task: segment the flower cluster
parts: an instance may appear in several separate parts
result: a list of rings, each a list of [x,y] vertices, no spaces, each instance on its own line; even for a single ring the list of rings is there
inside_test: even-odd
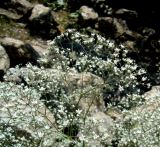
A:
[[[160,133],[159,135],[160,129],[160,120],[159,122],[160,116],[160,102],[159,89],[158,91],[154,91],[153,95],[147,97],[146,101],[144,105],[140,107],[138,107],[130,111],[128,111],[124,112],[124,116],[125,116],[121,122],[116,124],[116,128],[117,130],[115,134],[118,146],[119,147],[125,147],[130,146],[137,147],[159,147],[160,145]]]
[[[47,66],[60,68],[66,71],[71,67],[75,69],[80,72],[90,72],[99,76],[103,78],[105,82],[104,92],[104,96],[107,103],[112,103],[112,107],[113,105],[124,108],[123,107],[128,109],[136,105],[137,97],[139,102],[142,98],[135,95],[140,95],[140,88],[139,90],[140,80],[142,85],[147,79],[145,70],[141,68],[136,64],[134,60],[128,57],[128,50],[122,45],[118,45],[112,40],[108,40],[101,36],[97,34],[92,33],[87,35],[87,34],[80,33],[72,29],[63,34],[55,39],[50,43],[51,47],[50,48],[50,53],[45,57],[41,59],[41,64],[43,61],[43,65]]]
[[[55,38],[50,44],[50,49],[49,53],[39,60],[39,66],[35,66],[28,64],[24,67],[20,67],[10,68],[4,76],[4,82],[0,83],[0,146],[74,146],[107,146],[111,145],[112,139],[112,134],[114,130],[112,126],[113,120],[105,114],[106,110],[103,99],[107,102],[107,106],[117,107],[123,110],[130,109],[140,104],[145,99],[140,94],[139,84],[146,81],[145,71],[136,64],[135,61],[128,57],[128,52],[123,45],[118,45],[112,40],[107,39],[97,34],[86,34],[80,33],[74,30],[68,30],[67,32]],[[114,139],[119,142],[119,146],[124,145],[123,139],[128,140],[124,133],[128,131],[125,125],[130,119],[128,115],[120,125],[121,130],[115,130],[119,137]],[[131,113],[131,117],[135,119],[130,122],[129,127],[139,126],[141,119],[132,116],[135,113]],[[140,114],[145,116],[146,112]]]

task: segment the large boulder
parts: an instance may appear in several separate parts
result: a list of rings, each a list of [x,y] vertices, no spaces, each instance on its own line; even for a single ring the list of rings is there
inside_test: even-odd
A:
[[[39,55],[30,44],[24,43],[23,41],[14,39],[15,38],[4,37],[6,38],[0,38],[0,43],[5,49],[11,61],[11,66],[13,66],[19,64],[26,64],[27,62],[31,62],[36,63],[36,62],[39,57]]]

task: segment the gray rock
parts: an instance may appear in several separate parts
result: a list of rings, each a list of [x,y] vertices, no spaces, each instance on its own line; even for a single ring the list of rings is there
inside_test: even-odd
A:
[[[39,55],[30,44],[24,43],[23,41],[14,39],[15,38],[4,37],[6,38],[0,38],[0,42],[5,49],[8,54],[8,55],[10,58],[12,64],[15,65],[20,64],[24,64],[28,62],[31,62],[36,63],[36,62],[39,57]]]
[[[82,16],[83,20],[88,20],[92,19],[93,20],[98,19],[98,13],[96,13],[93,9],[88,7],[89,6],[81,6],[80,11],[80,15]]]
[[[145,98],[147,101],[151,99],[151,98],[155,98],[160,96],[160,87],[158,84],[157,86],[153,86],[152,89],[144,94]]]
[[[78,22],[81,26],[85,27],[90,26],[94,27],[94,25],[96,22],[98,18],[98,13],[97,13],[93,10],[94,9],[87,6],[81,6],[81,8],[79,10],[80,16]]]
[[[24,14],[25,14],[34,7],[33,6],[30,2],[29,2],[26,0],[11,0],[12,5],[14,5],[15,9]]]
[[[115,12],[115,16],[126,20],[127,19],[134,19],[138,17],[138,13],[135,11],[122,8],[123,9],[119,9]]]
[[[128,31],[128,28],[125,22],[126,21],[123,21],[120,19],[109,17],[101,17],[98,19],[97,28],[104,33],[109,34],[107,35],[112,35],[116,37],[123,35],[123,34],[127,32],[125,31]]]
[[[30,17],[29,18],[30,21],[33,21],[38,19],[42,19],[42,17],[46,16],[46,17],[51,14],[48,14],[52,11],[51,10],[49,7],[45,7],[45,6],[41,4],[37,4],[37,6],[36,4],[32,10],[32,13]]]
[[[96,29],[97,29],[102,32],[108,35],[114,35],[115,29],[113,25],[113,18],[111,17],[100,17],[99,16],[98,21],[95,25]]]
[[[19,15],[15,13],[13,13],[7,10],[0,8],[0,15],[5,16],[10,19],[17,20],[21,18],[22,16],[23,15]]]
[[[113,131],[114,122],[111,117],[102,112],[98,112],[94,114],[90,116],[92,117],[87,117],[86,122],[86,126],[85,124],[86,130],[85,135],[87,139],[87,146],[92,147],[103,147],[111,145],[112,140],[113,138],[113,134],[112,136],[114,129]],[[84,133],[80,131],[78,135],[79,136],[80,136]],[[93,122],[89,120],[92,118],[94,120]],[[87,130],[89,126],[89,130],[87,132]]]
[[[44,56],[43,55],[48,53],[49,52],[48,47],[47,41],[37,40],[33,39],[35,40],[27,41],[27,43],[28,43],[33,47],[35,51],[39,53],[40,56]]]
[[[40,4],[36,4],[32,10],[31,14],[29,18],[29,22],[28,26],[30,30],[31,34],[36,35],[37,35],[50,39],[50,37],[56,36],[55,35],[57,32],[57,23],[55,22],[53,17],[51,13],[51,9],[48,7],[43,6],[45,5]]]
[[[10,60],[7,53],[6,52],[4,48],[0,45],[0,71],[1,71],[5,72],[10,66]]]
[[[138,39],[143,37],[139,34],[139,33],[131,31],[128,27],[125,20],[119,19],[112,17],[101,17],[97,19],[99,20],[98,21],[96,25],[96,28],[102,32],[110,36],[114,36],[115,38],[119,38],[123,40],[133,40]]]
[[[2,2],[2,6],[6,7],[11,10],[15,12],[16,10],[16,12],[21,14],[25,14],[30,10],[34,7],[33,6],[29,1],[25,0],[4,0],[6,1]]]
[[[127,25],[126,22],[121,19],[118,19],[114,18],[113,21],[113,26],[115,29],[115,36],[117,37],[122,35],[128,31],[129,30]]]

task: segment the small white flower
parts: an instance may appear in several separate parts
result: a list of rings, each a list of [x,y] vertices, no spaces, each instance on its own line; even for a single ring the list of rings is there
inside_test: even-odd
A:
[[[147,79],[147,77],[142,77],[142,81],[146,81]]]
[[[40,132],[38,132],[38,135],[41,139],[44,135],[44,133]]]
[[[85,141],[85,137],[82,133],[79,137],[79,138],[81,141]]]
[[[78,117],[81,113],[83,111],[79,109],[77,111],[76,109],[76,113],[78,114]]]

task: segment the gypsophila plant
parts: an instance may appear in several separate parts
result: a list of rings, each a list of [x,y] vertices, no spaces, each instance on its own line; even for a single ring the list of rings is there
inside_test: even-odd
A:
[[[47,109],[42,102],[41,103],[39,99],[40,97],[40,93],[38,93],[36,89],[30,88],[26,86],[22,85],[16,85],[13,83],[7,82],[9,83],[0,83],[0,146],[11,147],[24,147],[29,146],[33,147],[38,146],[43,146],[45,142],[44,142],[47,137],[47,135],[52,135],[55,133],[56,127],[50,123],[54,120],[51,120],[51,116],[47,115],[46,114],[48,110]],[[54,140],[54,138],[50,139],[48,144],[53,144]]]
[[[128,50],[122,45],[118,45],[112,40],[108,40],[101,36],[93,33],[89,34],[85,34],[77,32],[76,30],[70,29],[65,33],[55,38],[50,44],[51,45],[50,49],[50,53],[40,61],[44,66],[61,68],[66,72],[71,66],[80,72],[90,72],[99,76],[103,78],[105,82],[104,93],[105,100],[107,104],[113,105],[123,109],[123,108],[128,109],[135,106],[137,102],[143,101],[140,95],[140,90],[139,86],[141,81],[142,86],[147,79],[145,70],[139,67],[135,62],[135,61],[127,56]]]
[[[119,147],[159,147],[160,145],[160,100],[159,91],[155,91],[158,92],[153,94],[157,96],[152,97],[152,95],[148,97],[145,104],[143,106],[132,109],[134,110],[124,112],[124,117],[121,123],[117,123],[116,126],[117,131],[115,133],[117,145]]]
[[[84,72],[84,80],[83,78],[83,74],[80,74],[74,70],[62,70],[62,67],[57,69],[57,66],[50,68],[46,69],[43,67],[39,68],[39,67],[29,64],[25,66],[27,67],[22,67],[10,68],[4,77],[5,81],[11,81],[16,84],[17,83],[22,83],[26,86],[36,90],[40,95],[39,100],[44,103],[47,108],[54,115],[55,121],[52,125],[53,129],[55,126],[54,134],[50,132],[46,132],[45,134],[49,134],[48,136],[48,140],[53,139],[57,140],[57,144],[60,146],[73,144],[77,146],[84,144],[87,144],[87,141],[81,140],[80,137],[82,136],[78,136],[78,132],[86,127],[88,115],[93,111],[97,111],[98,107],[91,106],[100,101],[103,101],[102,94],[103,82],[97,77],[97,79],[93,80],[94,76],[89,73],[88,77],[93,76],[89,84],[85,83],[86,81]],[[88,141],[92,138],[92,133],[88,132],[88,134],[84,134]],[[92,132],[99,138],[99,142],[101,142],[101,137],[104,132],[99,136],[97,132]],[[41,144],[52,144],[54,141],[47,143],[45,137]],[[91,128],[94,126],[89,123]],[[40,135],[44,136],[44,132]],[[104,141],[104,136],[103,139]]]
[[[0,139],[2,140],[0,146],[11,146],[15,147],[22,146],[22,147],[31,146],[49,147],[54,146],[62,147],[73,146],[77,147],[94,146],[101,146],[103,147],[111,145],[112,139],[112,119],[104,113],[106,111],[103,99],[107,102],[107,106],[117,107],[122,110],[131,109],[140,104],[145,99],[140,94],[139,85],[146,81],[145,73],[144,69],[141,69],[132,59],[127,56],[128,51],[123,45],[118,45],[112,40],[108,40],[101,36],[93,33],[89,34],[84,34],[80,33],[75,30],[68,30],[67,32],[55,38],[50,44],[50,49],[49,53],[39,60],[39,66],[33,66],[32,64],[28,64],[24,67],[17,66],[8,70],[4,77],[4,82],[0,84]],[[115,140],[119,143],[119,147],[122,143],[124,131],[119,130],[116,128]],[[118,127],[127,130],[123,123]],[[133,127],[138,124],[133,122],[133,125],[127,125]],[[116,137],[117,133],[119,138]]]

